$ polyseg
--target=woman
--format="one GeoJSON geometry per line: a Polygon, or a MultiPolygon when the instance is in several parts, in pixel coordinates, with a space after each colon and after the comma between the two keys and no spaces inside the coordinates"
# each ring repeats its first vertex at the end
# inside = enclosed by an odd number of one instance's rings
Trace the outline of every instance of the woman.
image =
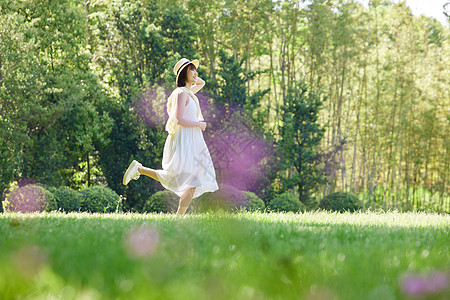
{"type": "Polygon", "coordinates": [[[123,182],[126,186],[131,179],[137,180],[140,175],[146,175],[158,181],[167,189],[177,194],[180,198],[177,215],[183,215],[186,211],[193,198],[198,197],[206,192],[212,192],[218,189],[214,167],[202,133],[206,128],[197,97],[195,95],[206,83],[197,75],[198,60],[190,61],[184,58],[177,62],[174,68],[174,72],[177,77],[176,81],[177,87],[172,93],[168,100],[167,107],[169,118],[166,124],[166,129],[169,133],[165,143],[163,155],[162,170],[156,170],[145,167],[134,159],[124,174],[123,182]]]}

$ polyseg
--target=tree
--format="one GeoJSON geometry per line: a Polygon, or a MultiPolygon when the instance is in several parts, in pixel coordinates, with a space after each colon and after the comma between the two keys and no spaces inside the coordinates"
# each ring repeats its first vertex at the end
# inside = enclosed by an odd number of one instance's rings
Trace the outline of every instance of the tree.
{"type": "Polygon", "coordinates": [[[21,15],[17,13],[4,13],[0,18],[0,138],[0,163],[2,167],[0,170],[0,196],[12,180],[19,176],[23,158],[22,153],[24,145],[29,145],[31,142],[27,133],[27,118],[32,117],[40,110],[39,97],[33,97],[33,90],[43,87],[39,80],[34,80],[36,73],[39,73],[39,66],[33,63],[32,57],[34,49],[34,45],[27,40],[26,36],[29,31],[29,26],[21,15]]]}
{"type": "Polygon", "coordinates": [[[281,157],[283,168],[280,177],[282,183],[285,189],[291,189],[296,188],[299,195],[299,201],[309,205],[311,194],[318,185],[324,182],[323,176],[319,169],[319,145],[324,134],[324,130],[318,122],[319,111],[323,102],[317,91],[311,89],[303,82],[299,82],[294,86],[289,88],[286,99],[286,103],[281,108],[281,118],[282,124],[281,128],[279,146],[282,154],[281,157]]]}
{"type": "MultiPolygon", "coordinates": [[[[255,77],[255,72],[250,72],[242,66],[246,58],[239,60],[235,59],[234,55],[228,56],[224,50],[219,51],[220,62],[220,70],[218,74],[220,77],[217,82],[216,87],[213,91],[214,95],[214,100],[218,105],[229,108],[244,110],[251,116],[261,106],[261,99],[270,91],[268,89],[257,91],[250,95],[246,93],[246,83],[255,77]]],[[[228,113],[234,113],[234,111],[228,111],[228,113]]]]}
{"type": "MultiPolygon", "coordinates": [[[[12,34],[11,42],[3,43],[4,36],[1,44],[5,46],[1,60],[5,57],[4,64],[10,70],[2,79],[6,84],[2,90],[2,107],[5,113],[2,119],[10,132],[5,135],[5,142],[14,147],[15,158],[5,164],[5,169],[10,169],[22,177],[26,177],[52,185],[73,185],[77,179],[72,174],[79,170],[80,162],[89,161],[95,149],[94,145],[102,142],[109,129],[110,121],[108,115],[98,110],[105,95],[98,83],[97,77],[89,71],[89,57],[83,49],[85,43],[77,41],[77,37],[84,36],[84,17],[81,5],[71,5],[67,0],[43,4],[39,1],[30,1],[25,3],[15,3],[10,6],[4,6],[5,21],[12,21],[1,26],[11,27],[8,35],[12,34]]],[[[82,179],[90,184],[90,176],[82,179]]],[[[12,178],[6,178],[8,183],[12,178]]]]}

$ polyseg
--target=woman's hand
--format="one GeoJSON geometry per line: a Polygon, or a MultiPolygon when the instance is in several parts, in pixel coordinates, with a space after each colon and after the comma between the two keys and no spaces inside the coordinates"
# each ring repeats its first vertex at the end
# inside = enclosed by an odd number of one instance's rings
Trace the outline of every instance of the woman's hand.
{"type": "Polygon", "coordinates": [[[205,131],[207,123],[206,125],[206,122],[201,122],[203,121],[199,122],[199,127],[203,130],[201,131],[205,131]]]}
{"type": "Polygon", "coordinates": [[[205,85],[205,81],[199,77],[196,77],[196,85],[205,85]]]}
{"type": "Polygon", "coordinates": [[[191,91],[195,94],[196,93],[205,86],[205,81],[199,77],[197,77],[196,80],[196,84],[195,84],[191,87],[191,91]]]}

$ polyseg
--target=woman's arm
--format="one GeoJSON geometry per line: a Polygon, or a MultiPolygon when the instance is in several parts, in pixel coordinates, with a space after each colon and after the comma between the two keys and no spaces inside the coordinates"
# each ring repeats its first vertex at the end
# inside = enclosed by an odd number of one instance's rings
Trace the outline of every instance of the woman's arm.
{"type": "Polygon", "coordinates": [[[192,121],[184,119],[184,113],[187,100],[188,97],[185,92],[183,92],[178,95],[177,108],[175,115],[175,117],[178,121],[178,125],[180,125],[186,127],[198,127],[204,130],[206,126],[206,122],[200,122],[192,121]]]}
{"type": "Polygon", "coordinates": [[[197,77],[197,82],[195,86],[194,84],[191,88],[191,90],[194,94],[196,93],[202,88],[205,86],[205,81],[199,77],[197,77]]]}

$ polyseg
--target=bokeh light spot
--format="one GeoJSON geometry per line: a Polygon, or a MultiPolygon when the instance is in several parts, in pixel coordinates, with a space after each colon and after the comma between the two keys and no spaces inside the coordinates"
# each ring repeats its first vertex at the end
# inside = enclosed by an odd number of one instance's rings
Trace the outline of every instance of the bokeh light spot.
{"type": "Polygon", "coordinates": [[[47,263],[47,255],[45,251],[40,247],[36,245],[26,245],[19,249],[15,254],[13,259],[14,263],[18,270],[24,277],[31,278],[37,275],[47,263]]]}
{"type": "Polygon", "coordinates": [[[337,300],[338,298],[332,291],[327,288],[318,286],[316,285],[312,285],[310,289],[310,291],[307,297],[305,298],[308,300],[337,300]]]}
{"type": "Polygon", "coordinates": [[[145,225],[141,225],[141,226],[134,228],[125,234],[125,240],[124,238],[125,247],[128,253],[131,257],[138,258],[145,258],[149,257],[154,254],[156,250],[159,243],[159,235],[157,231],[153,228],[145,225]]]}
{"type": "Polygon", "coordinates": [[[401,281],[401,289],[405,295],[418,298],[431,296],[437,294],[441,293],[445,291],[449,291],[450,287],[450,277],[448,273],[436,271],[432,273],[427,275],[421,274],[408,274],[404,275],[401,281]]]}

